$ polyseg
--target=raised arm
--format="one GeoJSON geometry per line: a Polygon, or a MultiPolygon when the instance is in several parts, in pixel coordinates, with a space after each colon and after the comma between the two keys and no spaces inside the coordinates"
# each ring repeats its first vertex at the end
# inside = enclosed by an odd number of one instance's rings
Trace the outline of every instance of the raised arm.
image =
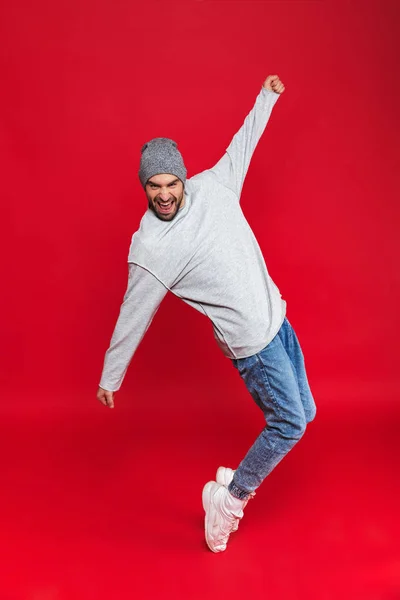
{"type": "Polygon", "coordinates": [[[104,394],[101,394],[101,390],[116,391],[120,388],[133,355],[140,343],[168,290],[160,281],[145,269],[133,263],[128,263],[129,272],[127,289],[124,296],[119,315],[111,340],[110,345],[105,354],[103,369],[99,386],[98,399],[106,405],[104,394]]]}
{"type": "Polygon", "coordinates": [[[247,171],[249,167],[250,161],[259,140],[264,131],[274,106],[280,95],[286,89],[277,75],[269,75],[265,81],[256,99],[254,106],[245,119],[243,124],[233,138],[225,153],[219,161],[209,171],[213,172],[221,183],[230,189],[235,193],[239,200],[247,171]]]}

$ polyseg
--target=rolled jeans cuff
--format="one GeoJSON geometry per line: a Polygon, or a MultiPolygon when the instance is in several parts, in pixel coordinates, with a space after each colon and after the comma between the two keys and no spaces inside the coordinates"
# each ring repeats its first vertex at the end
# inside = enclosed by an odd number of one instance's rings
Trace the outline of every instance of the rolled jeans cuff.
{"type": "Polygon", "coordinates": [[[247,500],[248,498],[251,494],[251,492],[242,489],[237,486],[232,480],[228,486],[228,491],[235,497],[241,500],[247,500]]]}

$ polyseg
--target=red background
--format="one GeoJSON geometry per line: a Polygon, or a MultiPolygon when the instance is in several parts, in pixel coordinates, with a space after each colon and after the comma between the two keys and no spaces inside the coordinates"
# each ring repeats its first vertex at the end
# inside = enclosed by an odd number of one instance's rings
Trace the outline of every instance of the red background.
{"type": "Polygon", "coordinates": [[[0,444],[2,460],[0,600],[43,600],[153,598],[253,597],[386,600],[400,598],[398,445],[399,203],[398,168],[399,102],[399,6],[397,2],[186,0],[134,2],[17,0],[2,4],[1,33],[2,293],[0,444]],[[204,545],[201,490],[221,463],[234,469],[263,426],[262,416],[231,365],[216,346],[209,320],[169,293],[135,355],[111,412],[95,399],[102,366],[127,283],[127,256],[130,240],[148,204],[137,175],[141,144],[158,135],[177,140],[190,177],[217,162],[252,106],[266,76],[277,73],[286,86],[254,154],[242,193],[242,207],[263,251],[270,274],[287,302],[287,314],[300,340],[318,410],[303,439],[264,482],[224,555],[214,555],[204,545]]]}

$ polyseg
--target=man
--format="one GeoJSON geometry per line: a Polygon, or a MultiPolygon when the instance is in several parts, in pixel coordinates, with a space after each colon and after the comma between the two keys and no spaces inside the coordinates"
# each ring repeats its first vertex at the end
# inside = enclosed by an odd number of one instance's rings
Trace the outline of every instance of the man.
{"type": "Polygon", "coordinates": [[[131,359],[168,290],[211,319],[215,338],[225,356],[231,360],[257,404],[263,411],[267,424],[235,471],[229,468],[219,467],[215,481],[208,482],[203,489],[202,499],[205,512],[205,535],[208,546],[214,553],[224,551],[231,533],[236,531],[246,505],[264,479],[305,433],[306,425],[315,417],[316,407],[307,379],[303,354],[298,339],[286,316],[286,303],[269,275],[261,250],[241,210],[240,199],[242,188],[252,155],[269,119],[273,107],[285,87],[277,75],[269,75],[263,84],[253,107],[216,166],[189,178],[176,142],[168,138],[155,138],[144,144],[142,150],[139,177],[147,196],[148,206],[138,229],[133,235],[128,257],[129,279],[119,316],[105,360],[97,397],[106,407],[114,408],[114,394],[120,387],[131,359]]]}

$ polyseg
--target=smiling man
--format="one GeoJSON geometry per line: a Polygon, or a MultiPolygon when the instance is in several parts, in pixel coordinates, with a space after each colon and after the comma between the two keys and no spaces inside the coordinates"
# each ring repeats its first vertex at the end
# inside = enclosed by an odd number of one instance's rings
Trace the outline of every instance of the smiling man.
{"type": "Polygon", "coordinates": [[[244,381],[251,395],[264,414],[266,425],[236,469],[219,466],[214,479],[203,487],[202,498],[205,515],[205,536],[208,547],[217,553],[225,550],[231,533],[237,530],[245,507],[263,481],[305,433],[307,423],[315,419],[316,407],[307,379],[303,354],[297,336],[286,315],[286,303],[269,274],[262,252],[240,206],[241,192],[252,155],[269,119],[272,109],[285,88],[277,75],[269,75],[262,86],[253,107],[221,158],[214,166],[188,179],[184,163],[175,141],[168,138],[154,138],[142,146],[139,179],[148,199],[148,208],[141,221],[139,229],[133,234],[128,256],[129,278],[119,317],[106,353],[97,398],[106,406],[114,408],[114,394],[120,387],[131,359],[166,294],[170,291],[211,320],[217,344],[244,381]]]}
{"type": "Polygon", "coordinates": [[[153,177],[147,181],[145,190],[148,200],[148,206],[158,218],[164,221],[169,221],[173,219],[180,208],[184,206],[184,190],[182,181],[174,176],[166,174],[162,174],[153,177]]]}

